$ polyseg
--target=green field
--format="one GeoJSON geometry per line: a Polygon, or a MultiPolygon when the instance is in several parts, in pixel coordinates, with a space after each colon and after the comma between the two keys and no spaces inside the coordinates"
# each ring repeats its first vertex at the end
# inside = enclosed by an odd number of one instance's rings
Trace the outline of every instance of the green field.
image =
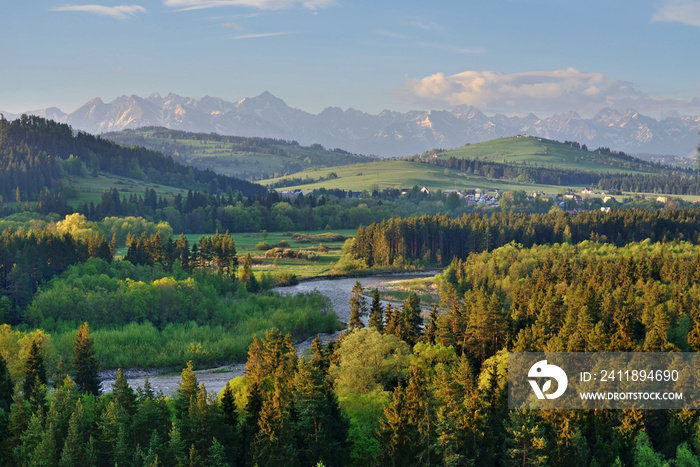
{"type": "Polygon", "coordinates": [[[258,178],[262,174],[276,175],[296,172],[312,167],[327,167],[372,160],[368,157],[351,154],[344,151],[328,150],[319,145],[303,146],[286,141],[258,138],[243,138],[170,131],[163,128],[143,128],[105,134],[105,138],[112,140],[120,144],[142,146],[185,161],[189,164],[202,168],[209,168],[218,173],[245,179],[258,178]]]}
{"type": "MultiPolygon", "coordinates": [[[[358,191],[389,188],[402,189],[409,189],[415,186],[424,186],[431,190],[462,189],[482,188],[487,190],[496,189],[504,191],[524,190],[529,191],[538,190],[554,193],[559,193],[563,187],[552,185],[543,185],[520,183],[514,181],[490,179],[485,177],[467,174],[454,170],[418,162],[391,160],[384,160],[375,162],[334,167],[331,169],[339,178],[310,184],[292,186],[278,189],[285,190],[301,189],[305,192],[320,188],[339,189],[358,191]]],[[[330,168],[320,170],[307,170],[293,175],[293,177],[310,177],[316,179],[330,171],[330,168]]],[[[273,183],[290,177],[281,178],[264,181],[264,183],[273,183]]]]}
{"type": "Polygon", "coordinates": [[[143,181],[101,172],[97,178],[89,175],[80,177],[70,176],[70,182],[77,186],[80,191],[80,195],[76,198],[71,198],[67,201],[74,207],[79,204],[94,202],[96,204],[101,200],[101,196],[104,191],[116,188],[122,197],[126,196],[127,198],[132,194],[143,197],[146,189],[153,189],[159,197],[164,196],[171,192],[173,195],[182,194],[184,197],[188,191],[185,189],[143,181]]]}
{"type": "MultiPolygon", "coordinates": [[[[480,143],[465,146],[438,153],[436,158],[447,159],[451,157],[475,159],[499,163],[517,163],[549,168],[566,169],[607,173],[637,173],[642,172],[631,167],[631,163],[622,159],[602,153],[585,150],[575,148],[563,143],[538,137],[523,137],[502,138],[480,143]]],[[[648,163],[641,161],[644,166],[648,163]]]]}
{"type": "MultiPolygon", "coordinates": [[[[236,248],[239,257],[250,253],[253,259],[253,271],[259,274],[263,272],[270,273],[274,276],[287,273],[294,274],[300,278],[305,278],[330,274],[332,265],[339,260],[345,240],[335,241],[312,241],[311,243],[295,240],[295,234],[310,235],[320,235],[330,233],[326,231],[306,231],[304,232],[269,232],[264,239],[262,233],[235,233],[231,235],[234,241],[236,248]],[[277,246],[280,242],[285,241],[289,244],[288,248],[296,251],[300,250],[309,253],[314,253],[316,259],[312,260],[302,259],[280,258],[274,259],[265,257],[265,251],[256,250],[257,243],[265,241],[272,247],[277,246]],[[320,242],[327,248],[327,252],[319,252],[320,242]]],[[[353,236],[357,233],[355,229],[345,229],[329,232],[346,236],[353,236]]],[[[190,243],[198,241],[203,234],[190,234],[185,235],[190,243]]]]}
{"type": "Polygon", "coordinates": [[[524,190],[529,191],[537,190],[556,194],[565,188],[581,189],[579,185],[571,187],[518,182],[508,180],[492,179],[426,163],[434,159],[464,158],[499,163],[520,164],[530,167],[550,168],[605,173],[643,173],[650,163],[643,161],[632,161],[602,153],[582,150],[563,143],[536,137],[508,137],[445,151],[431,151],[420,156],[420,161],[400,160],[386,160],[321,169],[308,169],[292,175],[264,181],[269,184],[289,179],[314,179],[314,183],[288,186],[284,189],[301,189],[306,192],[319,188],[337,188],[357,191],[390,188],[406,189],[415,186],[424,186],[432,190],[481,188],[486,190],[497,189],[504,191],[524,190]],[[338,178],[324,181],[318,180],[332,171],[337,174],[338,178]]]}

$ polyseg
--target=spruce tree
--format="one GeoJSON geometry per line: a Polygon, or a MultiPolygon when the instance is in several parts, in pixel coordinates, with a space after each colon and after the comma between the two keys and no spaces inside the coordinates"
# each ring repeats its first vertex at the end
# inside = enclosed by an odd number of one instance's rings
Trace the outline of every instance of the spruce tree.
{"type": "Polygon", "coordinates": [[[12,404],[14,392],[14,385],[5,361],[0,354],[0,409],[8,413],[12,404]]]}
{"type": "Polygon", "coordinates": [[[352,296],[349,303],[350,305],[350,319],[348,323],[348,329],[362,328],[364,327],[361,318],[367,314],[366,306],[366,302],[362,294],[362,287],[358,279],[352,289],[352,296]]]}
{"type": "Polygon", "coordinates": [[[25,399],[29,401],[34,408],[41,406],[42,407],[46,406],[45,393],[47,379],[43,356],[41,350],[40,342],[35,338],[31,344],[26,364],[25,379],[23,385],[23,392],[25,399]]]}
{"type": "Polygon", "coordinates": [[[127,379],[120,368],[118,370],[117,377],[112,385],[112,393],[120,408],[130,415],[134,414],[136,410],[136,395],[133,390],[129,385],[127,379]]]}
{"type": "Polygon", "coordinates": [[[208,467],[226,467],[230,465],[226,460],[226,455],[224,447],[221,443],[218,442],[216,438],[212,438],[212,443],[208,451],[207,459],[206,463],[208,467]]]}
{"type": "Polygon", "coordinates": [[[87,452],[85,442],[85,416],[82,403],[79,398],[76,402],[76,408],[70,418],[67,434],[63,446],[59,463],[59,467],[75,467],[85,465],[84,461],[87,452]]]}
{"type": "Polygon", "coordinates": [[[175,400],[175,405],[176,415],[181,419],[186,416],[192,399],[196,399],[197,394],[199,390],[197,379],[193,369],[192,361],[190,359],[187,363],[181,374],[181,381],[177,382],[179,387],[176,393],[175,400]]]}
{"type": "Polygon", "coordinates": [[[98,374],[98,364],[94,353],[93,346],[94,340],[90,336],[90,332],[87,320],[83,325],[81,325],[74,342],[73,353],[74,358],[73,363],[75,374],[74,380],[79,390],[98,396],[100,392],[100,384],[98,374]]]}
{"type": "Polygon", "coordinates": [[[411,292],[401,308],[398,322],[399,322],[397,338],[398,337],[412,346],[420,340],[422,320],[420,315],[421,311],[420,306],[420,299],[415,293],[411,292]]]}
{"type": "Polygon", "coordinates": [[[383,315],[384,311],[380,299],[379,291],[375,288],[373,292],[372,301],[370,309],[369,327],[375,329],[380,332],[383,332],[384,326],[384,322],[383,315]]]}
{"type": "Polygon", "coordinates": [[[220,406],[223,417],[224,423],[231,426],[235,428],[238,423],[238,416],[235,402],[234,398],[233,393],[230,386],[230,382],[227,382],[225,388],[224,388],[220,406]]]}
{"type": "Polygon", "coordinates": [[[424,332],[423,338],[424,342],[431,344],[435,344],[436,342],[438,331],[438,312],[437,305],[434,305],[430,316],[430,320],[428,325],[424,332]]]}

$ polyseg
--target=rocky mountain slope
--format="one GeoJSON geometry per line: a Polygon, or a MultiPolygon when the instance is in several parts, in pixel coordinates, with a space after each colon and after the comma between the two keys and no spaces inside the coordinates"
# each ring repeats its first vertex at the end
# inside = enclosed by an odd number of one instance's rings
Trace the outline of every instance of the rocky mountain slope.
{"type": "MultiPolygon", "coordinates": [[[[461,106],[449,111],[412,111],[404,113],[384,111],[374,116],[354,109],[328,108],[316,115],[290,107],[282,100],[265,91],[259,96],[243,99],[235,103],[211,97],[197,99],[170,94],[165,97],[154,93],[145,98],[134,96],[122,96],[107,104],[97,97],[68,115],[55,107],[29,113],[70,124],[74,128],[93,133],[100,133],[144,126],[158,126],[196,132],[213,132],[226,135],[267,137],[294,140],[304,145],[319,143],[329,148],[340,148],[356,153],[384,156],[403,156],[419,153],[435,147],[450,148],[518,134],[529,134],[562,141],[574,140],[593,148],[602,146],[631,153],[647,153],[692,157],[697,147],[700,116],[677,116],[657,120],[630,109],[623,113],[605,108],[592,118],[583,118],[574,112],[556,115],[543,119],[531,114],[523,117],[487,116],[475,107],[461,106]]],[[[7,119],[17,117],[4,112],[7,119]]]]}

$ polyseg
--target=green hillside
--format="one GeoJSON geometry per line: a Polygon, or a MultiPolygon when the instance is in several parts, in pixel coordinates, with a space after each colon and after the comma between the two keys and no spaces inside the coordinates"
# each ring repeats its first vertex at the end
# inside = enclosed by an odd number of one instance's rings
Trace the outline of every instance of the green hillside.
{"type": "Polygon", "coordinates": [[[653,165],[646,161],[628,156],[623,153],[607,153],[598,151],[581,149],[571,145],[548,139],[530,136],[517,136],[497,139],[480,143],[467,145],[435,154],[438,159],[461,158],[476,159],[499,163],[524,164],[541,167],[608,173],[633,172],[646,172],[651,171],[653,165]]]}
{"type": "Polygon", "coordinates": [[[542,138],[524,136],[503,138],[444,151],[430,151],[419,156],[401,160],[386,160],[329,168],[307,170],[287,176],[265,181],[268,186],[298,188],[308,191],[317,188],[343,188],[357,191],[390,188],[410,188],[416,185],[435,190],[475,188],[489,189],[558,192],[563,188],[579,188],[597,183],[603,176],[612,175],[625,177],[634,174],[659,174],[663,169],[648,162],[609,150],[591,151],[568,144],[542,138]]]}
{"type": "Polygon", "coordinates": [[[416,161],[396,160],[384,160],[369,163],[357,164],[321,169],[310,169],[289,176],[264,181],[263,184],[275,184],[289,182],[288,187],[279,187],[278,190],[301,189],[306,192],[319,188],[340,189],[358,191],[391,188],[400,189],[411,188],[416,185],[435,190],[480,188],[485,189],[498,189],[506,191],[521,190],[541,190],[551,192],[560,192],[561,186],[539,184],[495,179],[466,173],[416,161]],[[316,180],[320,178],[325,179],[311,183],[300,183],[310,180],[316,180]],[[330,173],[336,174],[337,178],[327,178],[330,173]]]}
{"type": "Polygon", "coordinates": [[[145,127],[139,129],[108,133],[102,136],[125,146],[142,146],[174,158],[184,163],[226,175],[255,180],[297,172],[313,167],[328,167],[369,161],[375,158],[350,153],[339,149],[329,150],[320,145],[302,146],[294,141],[290,141],[267,138],[241,137],[179,131],[158,127],[145,127]]]}

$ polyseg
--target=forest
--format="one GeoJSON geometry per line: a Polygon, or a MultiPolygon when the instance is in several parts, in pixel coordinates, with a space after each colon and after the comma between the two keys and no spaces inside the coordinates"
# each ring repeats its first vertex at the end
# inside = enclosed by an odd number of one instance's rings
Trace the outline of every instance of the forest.
{"type": "Polygon", "coordinates": [[[528,247],[536,245],[558,243],[578,243],[589,240],[621,246],[628,243],[648,239],[654,242],[678,241],[685,240],[698,244],[700,227],[700,210],[692,208],[673,210],[621,209],[608,212],[596,211],[581,212],[575,215],[560,211],[537,214],[506,212],[464,214],[456,219],[446,215],[394,218],[359,228],[356,237],[348,246],[344,260],[350,267],[361,268],[377,266],[401,266],[410,264],[433,265],[447,265],[453,258],[466,259],[470,253],[492,250],[512,242],[528,247]]]}
{"type": "MultiPolygon", "coordinates": [[[[491,209],[464,206],[457,197],[414,190],[372,190],[362,193],[326,189],[290,198],[243,181],[181,166],[168,157],[140,148],[126,148],[42,119],[28,116],[12,123],[0,119],[0,177],[5,201],[0,226],[0,464],[16,466],[191,466],[262,465],[319,466],[610,465],[625,466],[700,465],[700,420],[693,410],[508,410],[507,398],[508,352],[695,352],[700,350],[700,208],[675,206],[563,212],[548,199],[521,206],[525,193],[503,194],[501,206],[491,209]],[[433,296],[423,302],[413,288],[393,296],[354,284],[348,321],[340,323],[329,299],[317,292],[289,296],[269,289],[283,281],[269,272],[253,273],[253,258],[234,241],[231,232],[284,232],[332,229],[357,226],[356,236],[347,239],[334,275],[439,268],[441,273],[426,280],[433,296]],[[111,171],[182,187],[187,193],[159,195],[152,186],[126,196],[117,188],[105,189],[98,201],[76,203],[67,186],[68,174],[83,171],[111,171]],[[168,396],[147,384],[133,390],[123,369],[155,368],[181,375],[177,389],[168,396]],[[195,369],[245,361],[245,371],[216,394],[198,382],[195,369]],[[101,383],[100,370],[119,369],[114,383],[101,383]],[[317,335],[309,351],[298,352],[295,344],[317,335]]],[[[669,173],[628,178],[638,183],[678,183],[669,173]]],[[[484,163],[468,170],[506,170],[484,163]]],[[[524,169],[503,176],[536,176],[524,169]]],[[[537,170],[544,177],[560,176],[554,171],[537,170]]],[[[240,144],[277,143],[240,140],[240,144]]]]}
{"type": "Polygon", "coordinates": [[[126,148],[104,139],[82,132],[74,133],[70,126],[34,116],[23,115],[21,119],[10,121],[0,117],[0,195],[7,199],[13,199],[18,191],[25,199],[36,199],[40,192],[47,188],[57,193],[65,181],[65,172],[86,170],[93,173],[104,171],[133,178],[177,187],[192,188],[214,192],[225,191],[231,189],[250,195],[265,191],[264,187],[246,181],[183,165],[160,153],[137,147],[126,148]]]}
{"type": "Polygon", "coordinates": [[[298,358],[291,336],[274,329],[254,338],[248,349],[245,376],[234,378],[218,396],[197,383],[191,362],[183,367],[177,392],[169,399],[146,386],[134,392],[121,372],[107,395],[94,391],[94,344],[87,322],[73,336],[72,357],[55,389],[48,391],[44,355],[51,339],[40,331],[21,337],[26,363],[23,371],[0,360],[0,400],[4,434],[2,451],[7,463],[19,465],[457,465],[669,465],[698,464],[698,414],[691,410],[507,410],[507,351],[697,351],[700,347],[700,248],[687,242],[654,243],[649,240],[619,246],[588,241],[528,248],[513,244],[453,261],[437,279],[441,298],[423,327],[418,299],[413,293],[401,304],[383,306],[374,292],[369,304],[358,282],[351,301],[352,317],[338,340],[325,346],[317,338],[309,354],[298,358]],[[369,316],[369,326],[364,325],[360,317],[369,316]]]}

